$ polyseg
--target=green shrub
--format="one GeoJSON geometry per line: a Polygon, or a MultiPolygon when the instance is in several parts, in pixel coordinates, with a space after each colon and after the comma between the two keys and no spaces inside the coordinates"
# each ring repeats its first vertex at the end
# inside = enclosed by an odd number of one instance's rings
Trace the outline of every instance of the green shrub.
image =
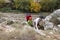
{"type": "Polygon", "coordinates": [[[15,7],[17,9],[24,9],[25,7],[28,3],[26,0],[13,0],[13,7],[15,7]]]}
{"type": "Polygon", "coordinates": [[[55,10],[56,8],[56,4],[57,6],[56,1],[58,0],[42,0],[40,3],[42,7],[43,12],[44,11],[48,11],[46,12],[50,11],[48,12],[55,10]]]}
{"type": "Polygon", "coordinates": [[[57,0],[56,2],[57,6],[56,4],[56,9],[60,9],[60,0],[57,0]]]}
{"type": "Polygon", "coordinates": [[[9,7],[2,7],[4,8],[0,8],[0,11],[5,12],[10,12],[11,10],[11,8],[9,7]]]}

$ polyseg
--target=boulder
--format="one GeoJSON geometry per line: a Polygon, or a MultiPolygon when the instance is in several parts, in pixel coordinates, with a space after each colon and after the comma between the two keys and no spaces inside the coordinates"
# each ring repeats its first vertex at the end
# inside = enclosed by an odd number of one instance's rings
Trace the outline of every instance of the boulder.
{"type": "Polygon", "coordinates": [[[60,9],[55,10],[51,15],[53,17],[49,20],[52,22],[56,25],[60,24],[60,9]]]}
{"type": "Polygon", "coordinates": [[[49,21],[52,17],[53,16],[50,15],[46,16],[45,20],[44,18],[45,21],[49,21]]]}
{"type": "Polygon", "coordinates": [[[54,26],[58,27],[57,26],[59,23],[60,25],[60,9],[59,9],[57,10],[56,10],[45,18],[44,21],[45,19],[45,24],[44,25],[45,29],[52,28],[54,26]]]}
{"type": "Polygon", "coordinates": [[[60,24],[60,19],[59,21],[56,17],[52,17],[49,21],[53,23],[54,23],[54,25],[58,26],[56,25],[60,24]]]}
{"type": "Polygon", "coordinates": [[[51,29],[53,29],[54,25],[52,22],[47,22],[49,21],[45,22],[46,23],[42,26],[44,26],[44,30],[51,29]]]}

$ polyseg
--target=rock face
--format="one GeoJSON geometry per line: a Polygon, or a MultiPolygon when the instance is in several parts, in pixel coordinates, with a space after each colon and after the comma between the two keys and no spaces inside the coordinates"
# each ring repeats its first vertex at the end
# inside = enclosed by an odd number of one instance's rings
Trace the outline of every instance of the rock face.
{"type": "Polygon", "coordinates": [[[49,26],[49,29],[51,27],[52,29],[55,25],[56,28],[59,23],[60,25],[60,9],[59,9],[55,11],[49,15],[45,18],[45,26],[44,24],[45,28],[46,30],[49,26]]]}
{"type": "Polygon", "coordinates": [[[44,26],[44,30],[48,30],[46,29],[50,30],[48,29],[53,29],[53,25],[54,26],[52,22],[47,22],[49,21],[45,22],[44,26]]]}

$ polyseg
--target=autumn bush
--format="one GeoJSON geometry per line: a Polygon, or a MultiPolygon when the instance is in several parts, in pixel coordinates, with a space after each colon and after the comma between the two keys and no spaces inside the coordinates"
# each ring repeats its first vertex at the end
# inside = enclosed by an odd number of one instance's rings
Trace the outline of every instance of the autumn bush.
{"type": "Polygon", "coordinates": [[[35,2],[32,0],[28,1],[30,2],[30,7],[29,5],[30,12],[39,12],[41,8],[41,4],[40,6],[39,2],[35,2]]]}

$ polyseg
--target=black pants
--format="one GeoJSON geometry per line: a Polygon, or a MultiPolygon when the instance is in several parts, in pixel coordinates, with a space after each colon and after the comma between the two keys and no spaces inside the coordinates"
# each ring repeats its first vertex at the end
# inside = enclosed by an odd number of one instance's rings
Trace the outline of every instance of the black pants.
{"type": "Polygon", "coordinates": [[[39,26],[39,22],[37,26],[38,26],[38,29],[40,29],[44,30],[43,24],[42,27],[40,24],[39,26]]]}

